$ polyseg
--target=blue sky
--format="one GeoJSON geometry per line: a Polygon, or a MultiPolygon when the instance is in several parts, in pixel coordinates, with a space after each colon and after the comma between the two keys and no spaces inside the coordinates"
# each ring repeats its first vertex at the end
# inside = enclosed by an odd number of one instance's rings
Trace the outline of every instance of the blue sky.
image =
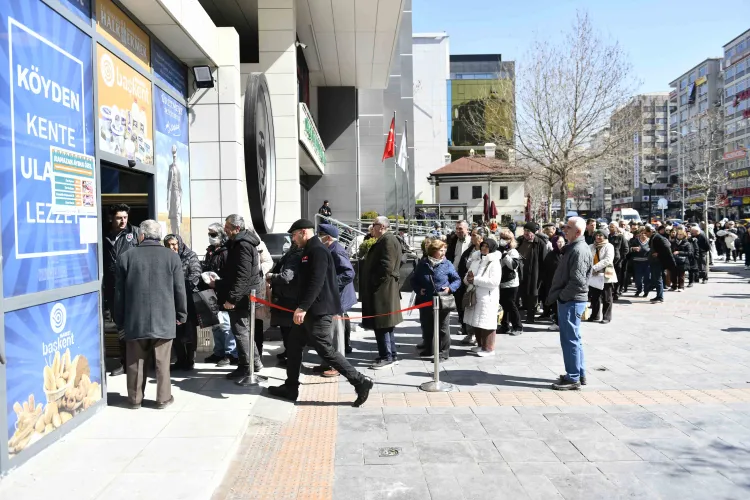
{"type": "Polygon", "coordinates": [[[618,40],[629,56],[636,76],[643,82],[640,92],[669,90],[669,83],[708,57],[722,57],[722,46],[746,30],[750,28],[750,0],[726,0],[717,2],[692,0],[630,1],[604,0],[526,0],[413,0],[413,32],[417,33],[445,31],[450,35],[450,54],[501,53],[504,60],[515,60],[521,62],[535,36],[559,40],[563,31],[568,30],[575,17],[576,9],[587,11],[595,27],[605,36],[618,40]]]}

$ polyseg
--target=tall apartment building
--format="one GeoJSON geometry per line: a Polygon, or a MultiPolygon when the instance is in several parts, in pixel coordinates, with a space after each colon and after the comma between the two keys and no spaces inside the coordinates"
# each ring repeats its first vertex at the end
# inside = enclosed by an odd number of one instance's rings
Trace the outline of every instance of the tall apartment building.
{"type": "Polygon", "coordinates": [[[684,202],[685,217],[699,216],[702,205],[699,196],[690,190],[690,170],[695,167],[696,161],[691,159],[691,155],[695,155],[696,141],[700,119],[706,116],[711,109],[720,109],[722,99],[723,83],[720,58],[708,58],[692,68],[671,82],[670,86],[674,89],[670,94],[670,101],[673,111],[670,117],[670,171],[670,181],[672,188],[671,199],[680,205],[680,211],[684,202]]]}
{"type": "Polygon", "coordinates": [[[448,150],[453,160],[469,155],[471,149],[475,150],[476,154],[483,154],[485,143],[497,143],[496,155],[502,159],[510,159],[508,150],[502,144],[513,140],[515,116],[515,61],[503,61],[500,54],[474,54],[472,55],[450,55],[450,80],[447,86],[450,117],[448,121],[448,150]]]}
{"type": "MultiPolygon", "coordinates": [[[[612,169],[608,168],[607,162],[603,159],[595,163],[590,170],[593,176],[591,180],[591,186],[593,190],[591,197],[590,208],[592,215],[598,217],[609,217],[612,211],[612,169]]],[[[591,142],[593,148],[598,149],[602,148],[610,136],[610,127],[605,127],[600,131],[592,135],[591,142]]]]}
{"type": "Polygon", "coordinates": [[[722,63],[724,71],[724,97],[725,125],[723,157],[728,174],[727,187],[729,213],[741,218],[750,216],[750,165],[746,151],[750,145],[750,29],[724,45],[724,57],[722,63]]]}
{"type": "Polygon", "coordinates": [[[659,198],[667,196],[668,173],[667,168],[668,153],[667,142],[667,127],[669,116],[669,92],[656,92],[634,96],[628,103],[613,114],[610,120],[610,138],[617,141],[619,145],[607,161],[611,162],[610,174],[607,181],[611,191],[611,208],[634,208],[643,213],[648,213],[648,203],[653,203],[653,212],[656,213],[656,203],[659,198]],[[657,172],[657,181],[652,185],[652,194],[643,179],[645,172],[657,172]]]}

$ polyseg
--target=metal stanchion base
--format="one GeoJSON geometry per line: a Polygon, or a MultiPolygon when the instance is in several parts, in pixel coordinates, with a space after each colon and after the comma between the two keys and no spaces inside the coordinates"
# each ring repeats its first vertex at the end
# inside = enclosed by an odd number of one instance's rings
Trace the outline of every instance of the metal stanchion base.
{"type": "Polygon", "coordinates": [[[449,392],[453,390],[454,386],[448,383],[442,382],[429,381],[424,383],[420,385],[420,389],[426,392],[449,392]]]}
{"type": "Polygon", "coordinates": [[[235,382],[238,386],[248,387],[259,385],[259,382],[263,382],[268,380],[268,378],[264,376],[260,375],[252,374],[241,379],[235,382]]]}

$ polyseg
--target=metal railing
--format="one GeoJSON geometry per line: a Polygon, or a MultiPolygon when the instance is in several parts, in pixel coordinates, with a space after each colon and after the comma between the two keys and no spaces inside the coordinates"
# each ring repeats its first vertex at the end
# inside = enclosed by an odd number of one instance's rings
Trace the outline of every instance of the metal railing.
{"type": "Polygon", "coordinates": [[[364,231],[361,230],[361,224],[343,222],[331,217],[324,216],[316,213],[315,218],[316,229],[320,223],[330,224],[337,228],[339,232],[339,236],[338,241],[347,251],[350,256],[356,255],[360,245],[366,234],[366,226],[364,231]]]}

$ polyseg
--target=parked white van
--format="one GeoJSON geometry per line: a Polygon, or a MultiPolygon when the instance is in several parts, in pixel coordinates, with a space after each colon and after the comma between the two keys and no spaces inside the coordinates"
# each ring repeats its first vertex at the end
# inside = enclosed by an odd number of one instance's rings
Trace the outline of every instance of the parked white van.
{"type": "Polygon", "coordinates": [[[615,221],[624,220],[628,222],[634,221],[639,223],[642,222],[641,218],[639,214],[635,209],[629,208],[617,208],[613,210],[611,221],[615,221]]]}

